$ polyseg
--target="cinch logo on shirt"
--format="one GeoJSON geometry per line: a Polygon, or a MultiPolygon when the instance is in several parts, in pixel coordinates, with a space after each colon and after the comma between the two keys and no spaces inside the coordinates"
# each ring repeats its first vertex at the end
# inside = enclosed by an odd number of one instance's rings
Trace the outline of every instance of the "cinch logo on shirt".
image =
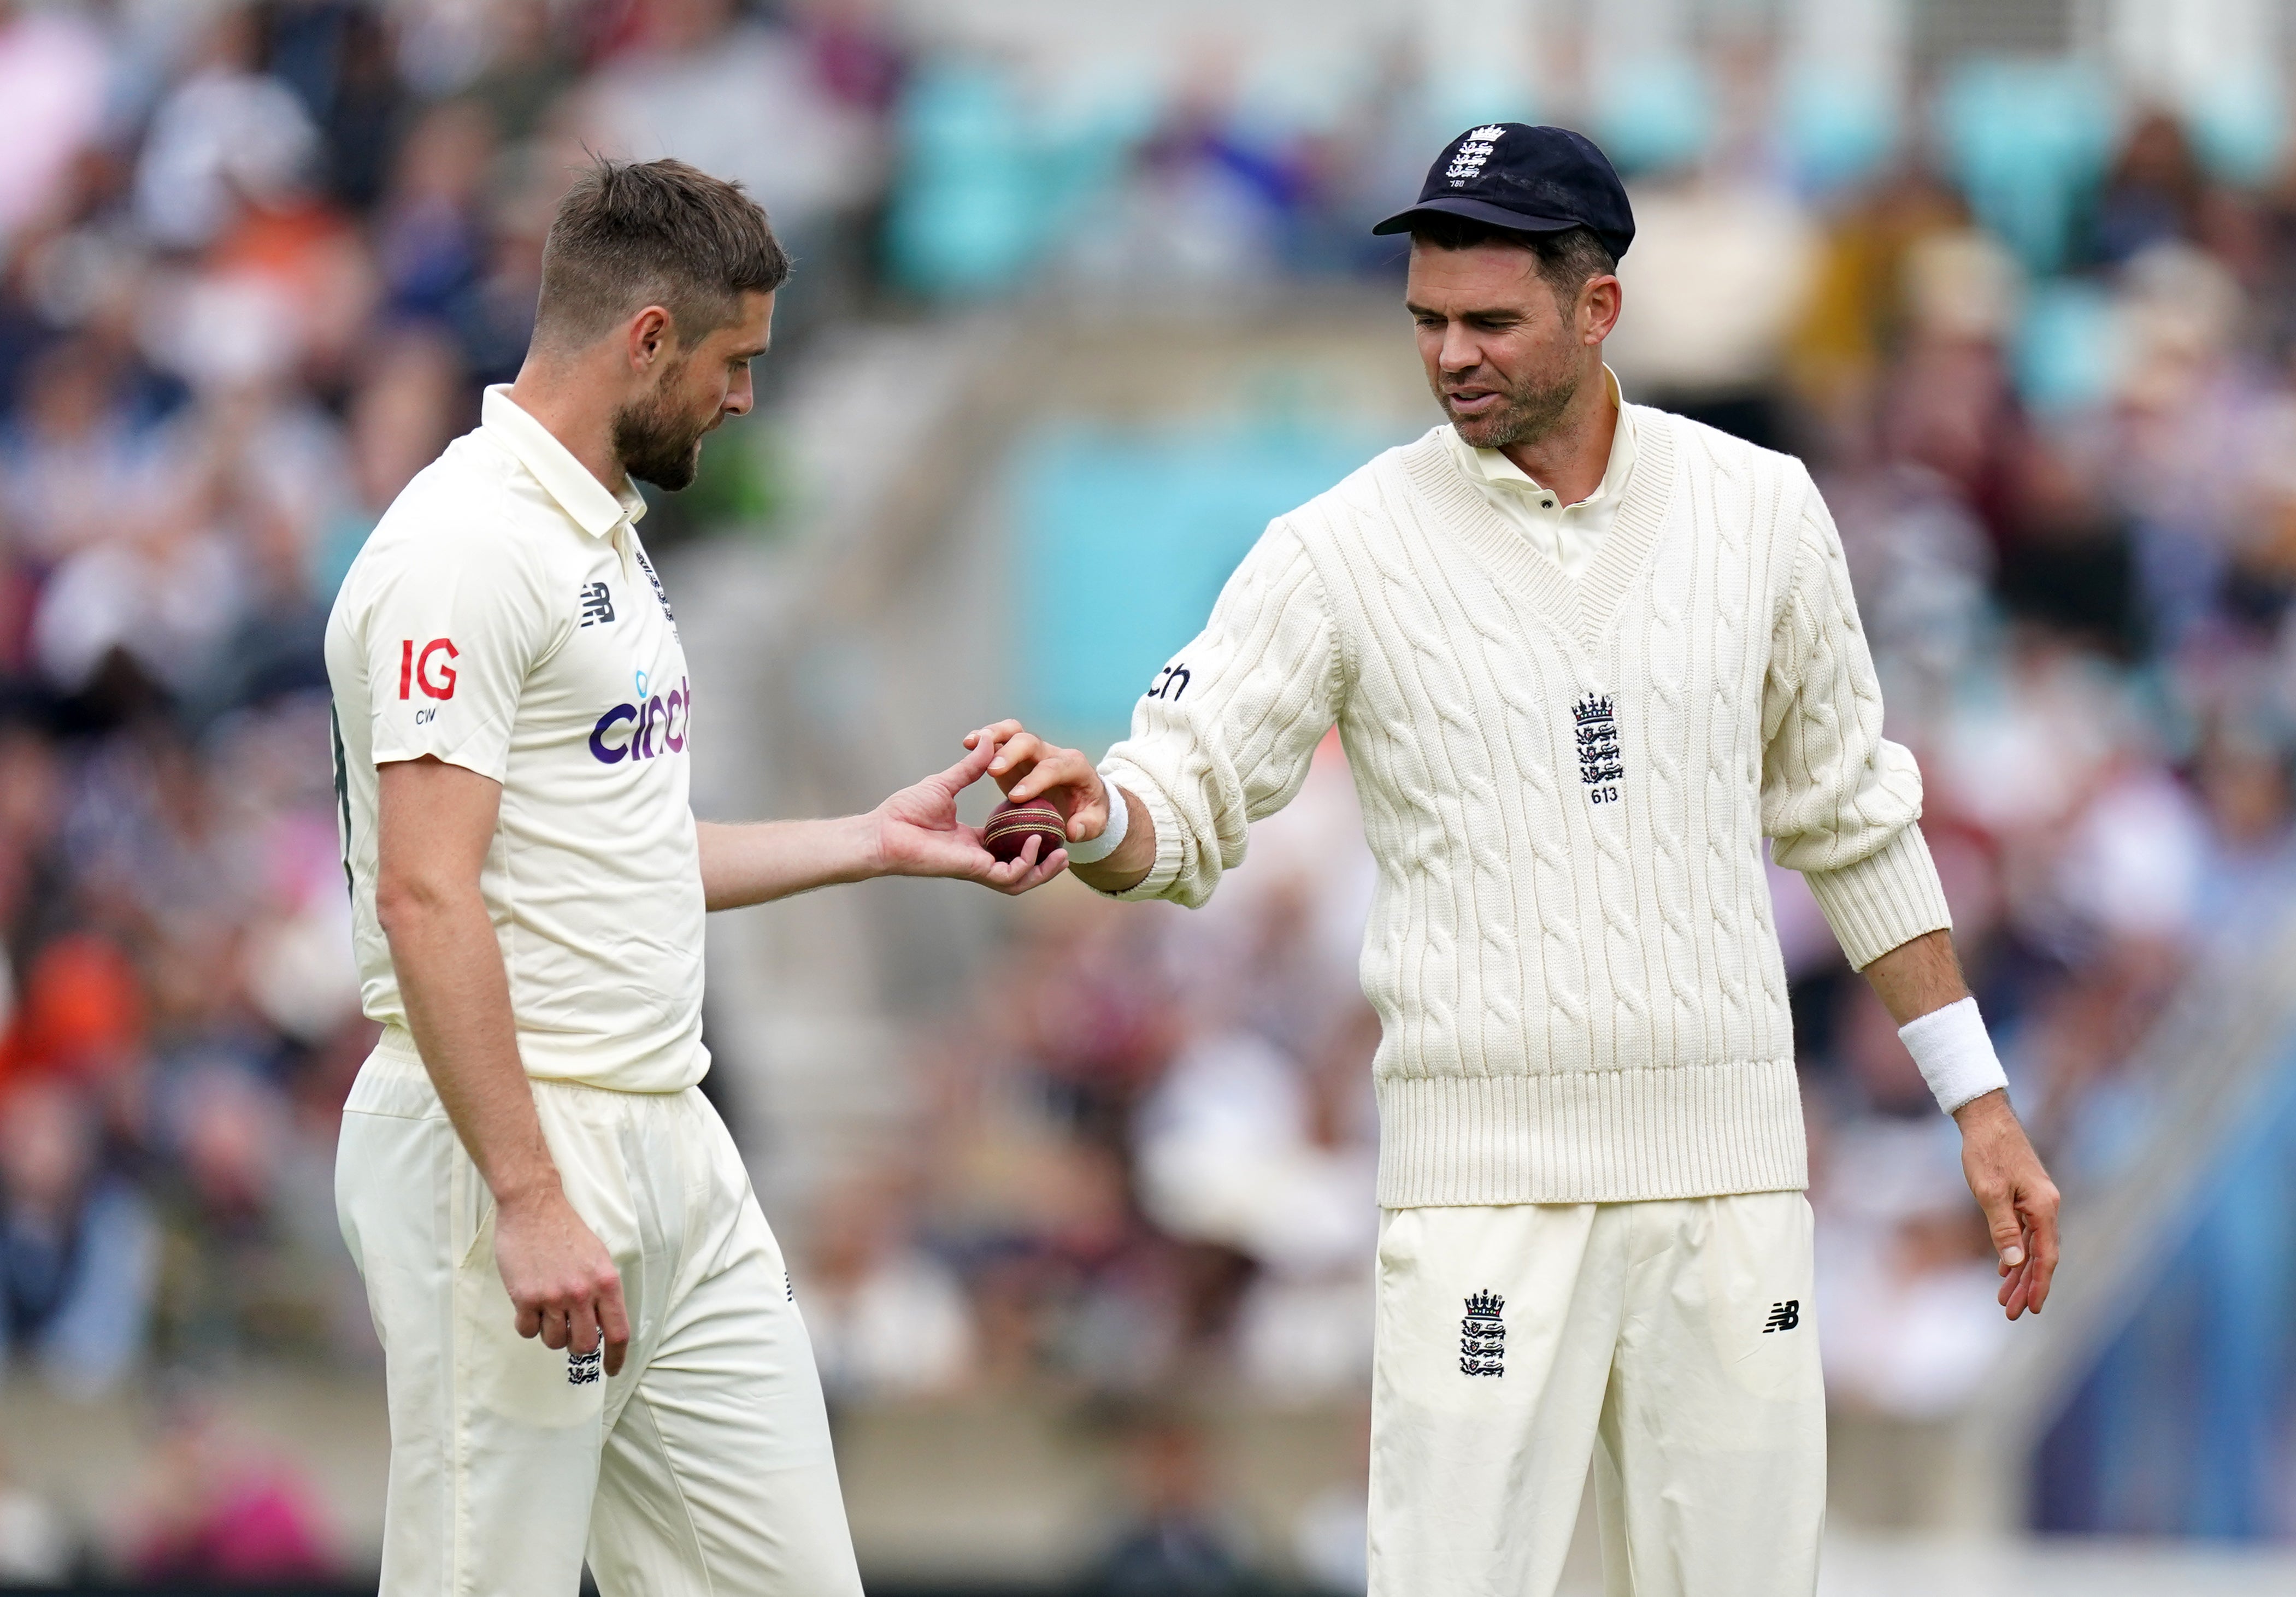
{"type": "Polygon", "coordinates": [[[640,704],[618,704],[597,720],[588,741],[591,753],[601,762],[611,765],[627,759],[648,759],[663,753],[680,753],[685,749],[690,721],[691,692],[685,678],[666,696],[649,696],[640,704]]]}
{"type": "Polygon", "coordinates": [[[439,637],[424,643],[418,653],[414,640],[403,640],[398,698],[402,700],[409,700],[411,689],[418,686],[426,697],[441,700],[450,700],[454,694],[457,674],[449,662],[457,658],[459,651],[449,638],[439,637]],[[442,654],[445,660],[433,663],[442,654]]]}

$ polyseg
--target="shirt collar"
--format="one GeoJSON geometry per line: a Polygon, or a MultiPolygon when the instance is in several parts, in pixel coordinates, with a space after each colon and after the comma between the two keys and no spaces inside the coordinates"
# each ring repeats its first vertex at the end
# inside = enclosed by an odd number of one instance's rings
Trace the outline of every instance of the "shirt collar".
{"type": "Polygon", "coordinates": [[[619,490],[610,491],[546,428],[510,397],[509,384],[487,387],[482,398],[481,429],[510,452],[584,531],[593,536],[606,537],[626,519],[633,524],[645,514],[646,504],[626,476],[619,490]]]}
{"type": "MultiPolygon", "coordinates": [[[[1583,504],[1608,501],[1622,491],[1636,455],[1636,433],[1632,414],[1624,404],[1620,381],[1606,362],[1603,366],[1606,386],[1618,419],[1605,473],[1595,492],[1583,504]]],[[[1470,474],[1485,482],[1539,489],[1542,486],[1513,463],[1501,449],[1473,447],[1460,438],[1455,427],[1445,430],[1455,456],[1470,474]]]]}

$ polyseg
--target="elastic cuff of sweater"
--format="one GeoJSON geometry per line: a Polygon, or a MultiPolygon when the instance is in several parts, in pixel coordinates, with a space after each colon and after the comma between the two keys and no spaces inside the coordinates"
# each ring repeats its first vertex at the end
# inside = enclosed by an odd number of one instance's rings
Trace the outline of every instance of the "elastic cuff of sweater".
{"type": "Polygon", "coordinates": [[[1931,1088],[1941,1110],[1949,1114],[1979,1097],[2006,1087],[2008,1082],[1973,996],[1965,998],[1910,1021],[1898,1032],[1931,1088]]]}
{"type": "Polygon", "coordinates": [[[1185,861],[1185,847],[1178,816],[1159,788],[1138,769],[1124,762],[1110,761],[1099,767],[1103,782],[1111,788],[1138,797],[1155,831],[1156,855],[1149,874],[1132,889],[1104,896],[1129,901],[1160,898],[1179,876],[1185,861]]]}
{"type": "Polygon", "coordinates": [[[1806,879],[1853,968],[1862,970],[1882,954],[1929,931],[1949,928],[1952,922],[1939,876],[1917,822],[1909,822],[1874,855],[1838,869],[1806,873],[1806,879]]]}

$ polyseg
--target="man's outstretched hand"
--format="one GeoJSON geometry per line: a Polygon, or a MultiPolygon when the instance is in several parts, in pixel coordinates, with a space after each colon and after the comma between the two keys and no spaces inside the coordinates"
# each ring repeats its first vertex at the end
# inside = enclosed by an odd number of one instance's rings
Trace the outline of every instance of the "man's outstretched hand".
{"type": "Polygon", "coordinates": [[[1963,1165],[1971,1189],[1984,1211],[2003,1280],[1997,1298],[2013,1322],[2028,1309],[2038,1314],[2047,1297],[2059,1255],[2058,1218],[2060,1198],[2003,1091],[1991,1092],[1964,1104],[1954,1113],[1963,1134],[1963,1165]]]}
{"type": "Polygon", "coordinates": [[[988,773],[999,750],[994,727],[967,736],[968,755],[947,770],[890,795],[866,818],[873,826],[879,873],[955,878],[977,881],[1002,892],[1016,895],[1032,889],[1060,872],[1068,858],[1059,848],[1039,859],[1039,840],[1030,838],[1018,858],[1002,863],[988,852],[980,830],[963,824],[956,816],[957,796],[988,773]]]}

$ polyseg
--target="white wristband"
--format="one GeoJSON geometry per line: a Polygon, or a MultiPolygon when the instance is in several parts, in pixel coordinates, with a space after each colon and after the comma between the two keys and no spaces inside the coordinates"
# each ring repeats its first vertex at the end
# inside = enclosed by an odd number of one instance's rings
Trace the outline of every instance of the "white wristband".
{"type": "Polygon", "coordinates": [[[1125,791],[1103,779],[1108,802],[1108,819],[1102,832],[1094,839],[1065,844],[1070,867],[1096,864],[1111,856],[1124,842],[1128,825],[1129,803],[1125,791]]]}
{"type": "Polygon", "coordinates": [[[2007,1079],[1972,996],[1919,1017],[1899,1028],[1898,1033],[1942,1110],[1949,1114],[1981,1095],[2007,1086],[2007,1079]]]}

